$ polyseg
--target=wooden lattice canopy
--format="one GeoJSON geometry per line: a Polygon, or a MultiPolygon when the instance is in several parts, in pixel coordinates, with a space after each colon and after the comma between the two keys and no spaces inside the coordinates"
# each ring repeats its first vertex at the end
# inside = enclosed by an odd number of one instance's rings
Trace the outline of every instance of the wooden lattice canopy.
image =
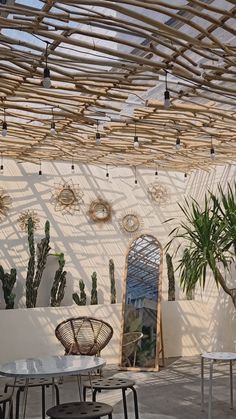
{"type": "Polygon", "coordinates": [[[194,0],[190,1],[182,0],[141,0],[44,0],[0,0],[0,120],[4,121],[4,108],[8,130],[7,137],[0,137],[0,152],[3,156],[34,162],[42,160],[66,160],[103,165],[122,165],[156,167],[160,169],[186,171],[198,168],[208,169],[212,165],[236,160],[236,26],[235,22],[236,6],[235,0],[194,0]],[[46,62],[50,71],[51,88],[43,88],[42,81],[46,62]],[[163,99],[166,88],[170,93],[170,108],[165,109],[163,99]],[[177,151],[174,146],[178,137],[183,148],[177,151]],[[134,135],[138,136],[139,147],[134,149],[134,135]],[[101,144],[96,144],[96,131],[101,135],[101,144]],[[53,121],[57,132],[53,136],[50,130],[53,121]]]}

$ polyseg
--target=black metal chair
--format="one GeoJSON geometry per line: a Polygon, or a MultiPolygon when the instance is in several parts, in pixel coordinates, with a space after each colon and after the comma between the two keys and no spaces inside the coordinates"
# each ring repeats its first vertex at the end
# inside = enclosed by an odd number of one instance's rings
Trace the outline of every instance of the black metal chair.
{"type": "MultiPolygon", "coordinates": [[[[37,387],[41,387],[42,395],[42,419],[46,418],[45,410],[46,412],[45,395],[46,388],[52,387],[53,384],[55,388],[56,403],[59,404],[60,402],[59,389],[57,385],[58,384],[53,383],[52,380],[48,379],[40,378],[42,379],[30,379],[29,381],[28,388],[37,387]]],[[[15,385],[13,383],[9,383],[5,384],[5,388],[4,391],[7,392],[9,387],[13,387],[17,388],[16,395],[15,419],[19,419],[20,413],[20,404],[21,394],[24,392],[25,388],[25,380],[23,379],[17,379],[15,385]]]]}
{"type": "Polygon", "coordinates": [[[10,419],[13,419],[13,405],[12,396],[12,392],[2,392],[0,395],[0,419],[4,419],[5,417],[7,403],[8,403],[9,411],[9,415],[10,419]]]}
{"type": "Polygon", "coordinates": [[[106,416],[110,419],[112,419],[112,413],[113,409],[112,406],[108,405],[104,403],[96,402],[71,402],[69,403],[65,403],[51,408],[47,411],[47,415],[52,419],[99,419],[102,417],[106,416]]]}
{"type": "MultiPolygon", "coordinates": [[[[126,390],[131,389],[133,394],[134,408],[135,415],[135,419],[139,419],[138,402],[136,389],[134,388],[135,382],[131,380],[123,378],[116,378],[110,377],[112,378],[100,378],[92,380],[92,400],[95,401],[97,392],[101,392],[103,390],[115,390],[120,389],[122,390],[122,394],[124,413],[124,419],[128,419],[127,405],[126,396],[126,390]]],[[[91,389],[91,384],[84,384],[83,391],[83,397],[86,401],[86,389],[89,388],[91,389]]]]}

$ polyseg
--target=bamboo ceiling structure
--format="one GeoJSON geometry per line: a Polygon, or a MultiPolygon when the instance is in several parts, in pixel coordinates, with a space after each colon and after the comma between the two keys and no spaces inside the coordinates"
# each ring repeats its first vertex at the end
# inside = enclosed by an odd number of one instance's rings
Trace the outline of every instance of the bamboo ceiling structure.
{"type": "Polygon", "coordinates": [[[27,0],[0,0],[0,120],[3,121],[4,108],[8,127],[8,136],[0,138],[0,152],[3,156],[23,161],[60,160],[104,165],[146,167],[187,172],[199,168],[206,170],[213,165],[236,161],[236,23],[236,0],[198,0],[173,2],[169,0],[79,0],[27,0]],[[51,75],[51,87],[47,89],[42,84],[46,56],[51,75]],[[166,76],[170,93],[171,108],[165,109],[163,100],[166,76]],[[50,135],[50,125],[53,117],[56,125],[56,135],[50,135]],[[101,135],[101,144],[97,146],[95,138],[97,127],[101,135]],[[141,147],[134,148],[135,129],[141,147]],[[176,152],[175,145],[178,136],[183,147],[176,152]],[[216,155],[213,160],[210,156],[210,150],[214,146],[216,155]]]}

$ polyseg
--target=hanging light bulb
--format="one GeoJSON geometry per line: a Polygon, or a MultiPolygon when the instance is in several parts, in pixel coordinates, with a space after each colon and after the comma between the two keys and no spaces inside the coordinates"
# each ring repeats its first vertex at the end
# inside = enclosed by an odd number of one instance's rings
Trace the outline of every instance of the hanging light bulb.
{"type": "Polygon", "coordinates": [[[139,148],[139,140],[137,135],[136,134],[136,121],[135,124],[135,128],[134,143],[134,148],[139,148]]]}
{"type": "Polygon", "coordinates": [[[215,157],[215,151],[212,138],[211,137],[211,142],[210,155],[211,159],[214,159],[215,157]]]}
{"type": "Polygon", "coordinates": [[[101,135],[99,131],[99,123],[97,119],[97,131],[95,137],[96,141],[96,145],[100,145],[101,143],[101,135]]]}
{"type": "Polygon", "coordinates": [[[156,167],[155,174],[155,176],[158,176],[158,172],[156,167]]]}
{"type": "Polygon", "coordinates": [[[48,67],[48,47],[49,43],[47,42],[46,46],[45,59],[45,65],[43,77],[43,82],[42,80],[43,87],[47,88],[51,88],[50,70],[48,67]]]}
{"type": "Polygon", "coordinates": [[[50,132],[51,135],[55,135],[56,134],[55,123],[54,121],[51,121],[51,125],[50,132]]]}
{"type": "Polygon", "coordinates": [[[164,100],[164,106],[167,110],[170,106],[170,93],[168,89],[167,80],[167,74],[168,74],[166,70],[165,72],[165,85],[164,100]]]}
{"type": "Polygon", "coordinates": [[[187,173],[185,171],[184,176],[185,181],[187,178],[187,173]]]}
{"type": "Polygon", "coordinates": [[[109,176],[108,165],[106,165],[106,177],[108,180],[109,176]]]}
{"type": "Polygon", "coordinates": [[[177,151],[180,150],[181,146],[181,142],[179,137],[177,137],[176,140],[176,146],[175,146],[177,151]]]}
{"type": "Polygon", "coordinates": [[[4,170],[3,161],[3,157],[1,153],[1,163],[0,168],[0,172],[2,175],[4,170]]]}
{"type": "Polygon", "coordinates": [[[7,125],[6,118],[5,107],[4,110],[4,118],[2,124],[2,136],[5,137],[7,136],[7,130],[8,126],[7,125]]]}
{"type": "Polygon", "coordinates": [[[42,170],[41,159],[40,162],[40,166],[38,174],[41,176],[42,174],[42,170]]]}
{"type": "Polygon", "coordinates": [[[134,182],[137,186],[138,180],[137,182],[137,177],[136,166],[134,170],[135,174],[135,178],[134,182]]]}
{"type": "Polygon", "coordinates": [[[54,118],[53,108],[52,110],[52,117],[51,124],[50,133],[51,135],[55,135],[56,133],[56,128],[54,118]]]}
{"type": "Polygon", "coordinates": [[[75,168],[73,159],[72,158],[71,169],[71,173],[74,174],[75,172],[75,168]]]}

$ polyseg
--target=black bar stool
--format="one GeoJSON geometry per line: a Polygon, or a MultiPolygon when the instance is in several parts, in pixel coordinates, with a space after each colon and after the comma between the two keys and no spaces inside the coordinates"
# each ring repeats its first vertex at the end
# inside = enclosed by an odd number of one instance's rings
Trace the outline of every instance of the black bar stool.
{"type": "MultiPolygon", "coordinates": [[[[52,380],[48,379],[40,378],[42,379],[30,379],[29,381],[28,388],[37,387],[41,387],[42,395],[42,419],[45,419],[46,417],[45,413],[46,409],[45,400],[45,390],[53,385],[53,384],[52,380]]],[[[23,379],[17,379],[16,384],[15,382],[15,388],[17,388],[16,397],[16,406],[15,419],[19,419],[20,411],[20,401],[21,395],[24,391],[25,387],[25,380],[23,379]]],[[[59,390],[58,386],[54,383],[56,399],[56,403],[58,404],[60,403],[59,390]]],[[[7,392],[9,387],[13,387],[14,385],[11,383],[6,383],[4,391],[7,392]]]]}
{"type": "Polygon", "coordinates": [[[104,416],[108,416],[108,419],[112,419],[112,410],[113,412],[112,406],[108,405],[104,403],[96,402],[71,402],[69,403],[65,403],[51,408],[46,412],[48,416],[52,419],[98,419],[104,416]]]}
{"type": "Polygon", "coordinates": [[[9,414],[10,419],[13,419],[13,408],[12,393],[10,392],[5,392],[0,394],[0,419],[4,419],[5,418],[6,408],[7,403],[8,403],[9,409],[9,414]]]}
{"type": "MultiPolygon", "coordinates": [[[[135,387],[134,389],[135,381],[123,378],[99,378],[92,381],[92,388],[93,392],[92,395],[93,401],[95,401],[97,392],[101,392],[103,390],[114,390],[121,389],[122,391],[123,406],[124,410],[124,415],[125,419],[128,419],[127,405],[126,398],[126,390],[131,389],[133,393],[134,408],[135,414],[135,419],[139,419],[138,405],[137,394],[135,387]]],[[[83,392],[83,397],[86,401],[86,389],[89,388],[91,389],[91,385],[89,383],[84,385],[83,392]]]]}

